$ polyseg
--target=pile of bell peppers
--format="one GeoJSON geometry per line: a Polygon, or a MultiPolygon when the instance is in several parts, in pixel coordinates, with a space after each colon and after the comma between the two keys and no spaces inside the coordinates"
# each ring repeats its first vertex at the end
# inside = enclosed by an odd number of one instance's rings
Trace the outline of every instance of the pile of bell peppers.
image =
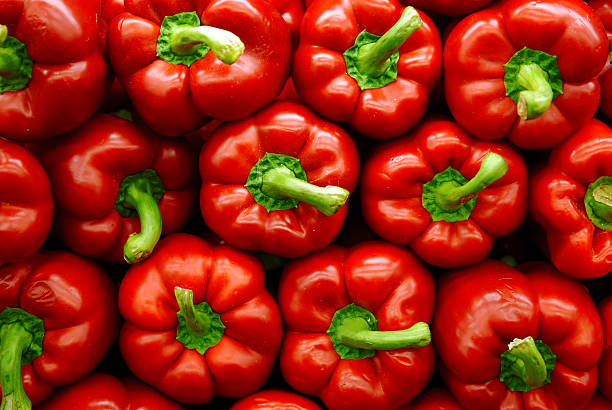
{"type": "Polygon", "coordinates": [[[257,409],[550,410],[612,409],[612,0],[12,0],[0,4],[0,410],[61,409],[257,409]]]}

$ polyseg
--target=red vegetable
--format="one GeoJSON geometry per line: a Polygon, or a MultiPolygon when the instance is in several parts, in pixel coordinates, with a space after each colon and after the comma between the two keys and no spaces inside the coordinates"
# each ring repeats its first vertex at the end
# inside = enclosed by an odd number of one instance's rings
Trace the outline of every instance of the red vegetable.
{"type": "Polygon", "coordinates": [[[118,320],[115,288],[102,269],[92,262],[73,254],[65,252],[41,253],[16,263],[0,267],[0,373],[2,377],[2,409],[30,409],[30,401],[35,404],[46,398],[56,386],[74,383],[91,372],[104,356],[113,343],[117,334],[118,320]]]}
{"type": "Polygon", "coordinates": [[[469,14],[490,4],[494,0],[402,0],[405,4],[420,8],[432,10],[440,14],[450,16],[459,16],[469,14]]]}
{"type": "Polygon", "coordinates": [[[598,308],[602,319],[604,335],[604,349],[599,364],[599,391],[612,401],[612,294],[598,304],[598,308]]]}
{"type": "Polygon", "coordinates": [[[22,141],[42,140],[74,129],[90,117],[101,104],[105,88],[106,65],[98,38],[100,5],[98,1],[42,0],[35,1],[15,0],[0,2],[0,135],[13,140],[22,141]]]}
{"type": "Polygon", "coordinates": [[[586,410],[611,410],[612,408],[612,402],[608,400],[607,400],[602,396],[599,394],[594,394],[593,399],[585,409],[586,410]]]}
{"type": "Polygon", "coordinates": [[[144,259],[150,254],[161,235],[178,231],[188,220],[195,204],[196,190],[195,180],[196,160],[188,145],[174,140],[160,138],[149,132],[145,132],[130,122],[108,114],[98,114],[81,128],[45,147],[40,157],[49,174],[53,186],[57,208],[55,229],[61,239],[72,249],[84,255],[116,262],[125,260],[131,263],[144,259]]]}
{"type": "Polygon", "coordinates": [[[413,133],[381,146],[367,161],[363,169],[361,192],[363,217],[372,230],[390,242],[410,246],[419,257],[431,264],[444,267],[457,267],[475,263],[487,257],[496,237],[508,235],[520,225],[525,216],[527,204],[527,177],[524,159],[508,145],[474,140],[453,122],[441,119],[425,120],[413,133]]]}
{"type": "Polygon", "coordinates": [[[263,390],[242,399],[234,404],[230,410],[313,410],[322,410],[319,406],[312,401],[298,394],[287,391],[272,389],[270,390],[263,390]]]}
{"type": "Polygon", "coordinates": [[[44,242],[51,228],[53,220],[54,207],[53,196],[48,176],[36,158],[28,151],[16,144],[0,138],[0,266],[8,262],[14,262],[36,252],[44,242]]]}
{"type": "Polygon", "coordinates": [[[530,212],[536,221],[545,228],[548,248],[552,262],[558,270],[568,275],[582,279],[603,276],[612,270],[612,201],[611,197],[612,187],[612,130],[600,121],[592,119],[588,124],[551,152],[548,165],[530,177],[530,212]]]}
{"type": "Polygon", "coordinates": [[[580,409],[588,404],[597,386],[597,362],[604,347],[601,320],[591,297],[582,284],[561,274],[546,263],[533,263],[519,266],[522,273],[501,262],[487,260],[481,263],[444,276],[438,283],[437,303],[432,330],[432,336],[440,361],[441,374],[454,397],[467,409],[580,409]]]}
{"type": "Polygon", "coordinates": [[[93,373],[75,384],[57,391],[53,396],[41,405],[37,406],[37,410],[68,410],[72,409],[103,410],[181,410],[183,407],[167,398],[155,390],[135,380],[126,380],[122,381],[110,375],[101,373],[93,373]]]}
{"type": "MultiPolygon", "coordinates": [[[[612,58],[612,49],[605,67],[599,75],[599,80],[601,88],[601,97],[599,105],[601,112],[609,118],[612,119],[612,66],[611,62],[612,58]]],[[[608,41],[612,45],[612,0],[595,0],[589,2],[589,4],[601,19],[605,27],[608,41]]]]}
{"type": "Polygon", "coordinates": [[[275,301],[264,287],[264,270],[256,257],[225,246],[213,247],[200,238],[185,234],[176,234],[163,239],[152,256],[145,261],[131,267],[122,281],[119,292],[119,309],[126,321],[121,330],[119,342],[122,355],[129,368],[137,377],[178,401],[190,404],[201,404],[209,401],[216,395],[227,397],[241,397],[254,393],[268,378],[277,355],[283,332],[280,314],[275,301]]]}
{"type": "Polygon", "coordinates": [[[608,43],[603,25],[595,13],[583,2],[568,0],[505,0],[465,18],[453,28],[445,44],[444,55],[445,94],[448,105],[457,122],[477,138],[496,139],[505,137],[521,148],[540,149],[553,147],[583,126],[596,112],[599,100],[600,88],[596,77],[603,67],[608,56],[608,43]]]}
{"type": "Polygon", "coordinates": [[[177,136],[198,128],[210,117],[221,120],[231,120],[245,117],[269,103],[281,90],[289,73],[291,41],[288,29],[273,5],[263,0],[214,0],[207,2],[200,1],[196,12],[193,2],[136,0],[126,3],[127,13],[119,15],[111,22],[109,29],[110,60],[115,71],[139,114],[151,128],[164,135],[177,136]]]}
{"type": "Polygon", "coordinates": [[[307,105],[320,115],[332,121],[348,124],[363,135],[379,139],[396,137],[413,127],[422,117],[427,107],[429,95],[440,77],[441,67],[441,45],[439,33],[429,17],[411,7],[403,8],[397,0],[383,0],[376,2],[356,0],[347,1],[331,0],[318,0],[310,6],[304,16],[301,29],[300,42],[293,61],[293,78],[296,89],[307,105]]]}
{"type": "Polygon", "coordinates": [[[392,409],[410,401],[424,389],[433,373],[435,360],[427,323],[431,320],[434,302],[434,282],[422,263],[407,250],[384,242],[366,242],[349,249],[332,246],[291,263],[285,269],[279,285],[278,300],[286,327],[286,333],[280,356],[280,367],[286,381],[295,389],[303,393],[320,397],[329,409],[392,409]]]}
{"type": "Polygon", "coordinates": [[[204,220],[211,229],[230,245],[249,250],[260,250],[275,255],[287,257],[299,257],[328,245],[340,231],[345,219],[347,207],[345,203],[358,178],[359,160],[354,142],[346,132],[336,125],[321,119],[302,106],[291,102],[277,102],[254,115],[242,120],[226,124],[216,130],[201,152],[199,165],[202,182],[200,205],[204,220]]]}
{"type": "Polygon", "coordinates": [[[439,388],[435,388],[428,390],[416,400],[410,404],[401,408],[400,410],[463,410],[463,409],[446,389],[439,388]]]}

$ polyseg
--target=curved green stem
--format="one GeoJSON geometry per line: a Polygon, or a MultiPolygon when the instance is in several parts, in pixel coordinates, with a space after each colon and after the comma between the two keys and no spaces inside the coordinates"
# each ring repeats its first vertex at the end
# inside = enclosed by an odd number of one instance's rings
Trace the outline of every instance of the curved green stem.
{"type": "Polygon", "coordinates": [[[473,178],[463,185],[457,186],[451,182],[443,184],[437,188],[437,200],[441,208],[447,210],[454,210],[460,207],[463,203],[467,202],[491,184],[504,176],[508,169],[506,162],[501,156],[495,153],[488,153],[484,158],[478,172],[473,178]]]}
{"type": "Polygon", "coordinates": [[[157,202],[149,192],[141,190],[137,185],[131,185],[126,192],[126,204],[131,205],[137,212],[140,220],[141,232],[130,235],[124,246],[124,258],[129,263],[135,263],[144,259],[150,255],[161,236],[162,228],[162,218],[157,202]]]}
{"type": "Polygon", "coordinates": [[[422,21],[417,12],[413,7],[406,7],[402,13],[400,18],[389,30],[374,43],[366,44],[359,48],[357,63],[359,71],[364,74],[374,77],[377,77],[386,71],[390,64],[390,58],[412,34],[422,26],[422,21]]]}
{"type": "Polygon", "coordinates": [[[418,322],[408,329],[393,331],[385,331],[371,330],[367,322],[362,318],[356,317],[354,318],[346,318],[338,328],[337,334],[343,344],[355,348],[373,350],[390,350],[404,348],[413,348],[426,346],[430,344],[431,340],[431,336],[429,326],[423,322],[418,322]]]}
{"type": "Polygon", "coordinates": [[[0,329],[0,384],[2,388],[2,401],[0,407],[1,410],[28,410],[32,407],[31,402],[24,391],[21,372],[22,360],[22,355],[32,342],[33,338],[32,334],[28,331],[19,323],[10,323],[3,325],[0,329]]]}
{"type": "Polygon", "coordinates": [[[198,27],[179,27],[174,29],[170,37],[170,47],[173,52],[179,55],[190,55],[195,53],[195,46],[202,44],[206,44],[218,59],[227,64],[231,64],[237,61],[242,54],[245,47],[239,37],[229,31],[209,26],[200,26],[198,27]]]}
{"type": "Polygon", "coordinates": [[[524,120],[537,118],[543,115],[549,108],[553,99],[553,91],[546,72],[537,64],[533,63],[520,66],[517,78],[517,82],[524,90],[519,93],[519,99],[517,105],[517,111],[520,118],[524,120]]]}
{"type": "Polygon", "coordinates": [[[201,335],[207,333],[212,322],[208,316],[197,311],[195,308],[193,300],[193,291],[189,289],[184,289],[176,286],[174,289],[175,296],[181,313],[190,329],[191,329],[196,333],[201,335]]]}
{"type": "Polygon", "coordinates": [[[263,176],[263,181],[261,187],[261,191],[268,196],[279,199],[289,198],[309,204],[324,214],[330,216],[336,213],[346,202],[350,192],[338,186],[332,186],[320,187],[309,183],[296,177],[292,171],[285,166],[281,166],[267,171],[263,176]]]}
{"type": "Polygon", "coordinates": [[[511,368],[512,373],[521,379],[525,383],[530,386],[536,387],[540,386],[546,381],[547,375],[547,368],[543,356],[537,348],[533,338],[530,336],[524,339],[514,339],[509,345],[508,353],[519,359],[514,362],[511,368]]]}

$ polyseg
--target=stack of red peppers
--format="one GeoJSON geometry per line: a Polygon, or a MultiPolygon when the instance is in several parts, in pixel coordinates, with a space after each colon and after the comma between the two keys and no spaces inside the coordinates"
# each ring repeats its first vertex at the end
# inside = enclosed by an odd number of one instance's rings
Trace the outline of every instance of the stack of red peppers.
{"type": "Polygon", "coordinates": [[[57,409],[195,409],[204,406],[240,409],[553,409],[557,410],[612,409],[612,0],[377,0],[0,0],[0,410],[57,409]]]}

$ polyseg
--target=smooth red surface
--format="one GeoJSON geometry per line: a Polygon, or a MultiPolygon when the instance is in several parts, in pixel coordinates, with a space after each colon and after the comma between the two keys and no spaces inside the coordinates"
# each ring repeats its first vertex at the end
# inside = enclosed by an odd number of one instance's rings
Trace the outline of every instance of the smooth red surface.
{"type": "Polygon", "coordinates": [[[311,400],[298,394],[292,392],[273,389],[268,390],[263,390],[244,398],[232,405],[231,410],[321,410],[321,408],[311,400]]]}
{"type": "MultiPolygon", "coordinates": [[[[599,108],[601,112],[609,118],[612,119],[612,65],[609,58],[605,67],[599,76],[599,80],[601,88],[601,96],[599,108]]],[[[612,43],[612,0],[595,0],[588,3],[602,20],[606,31],[608,42],[612,43]]]]}
{"type": "Polygon", "coordinates": [[[295,389],[305,394],[319,396],[329,409],[391,409],[407,403],[420,393],[428,383],[434,371],[434,352],[432,344],[421,348],[407,348],[376,352],[374,357],[358,360],[340,359],[326,333],[335,312],[350,303],[354,303],[372,312],[378,321],[378,330],[393,330],[406,329],[418,322],[431,322],[434,304],[434,281],[424,266],[409,250],[383,242],[366,242],[349,249],[332,246],[289,264],[282,275],[278,292],[278,300],[286,327],[286,332],[280,356],[280,367],[285,380],[295,389]]]}
{"type": "Polygon", "coordinates": [[[186,143],[173,139],[162,138],[125,120],[106,114],[97,114],[81,128],[44,147],[40,159],[48,172],[53,187],[57,208],[55,230],[60,238],[73,250],[87,256],[117,262],[123,261],[123,247],[129,235],[140,231],[139,217],[121,217],[114,208],[120,184],[125,177],[149,169],[154,169],[162,181],[165,192],[158,204],[162,217],[162,235],[180,230],[189,219],[195,205],[197,193],[195,155],[186,143]]]}
{"type": "Polygon", "coordinates": [[[267,379],[276,359],[283,333],[281,318],[276,302],[264,287],[264,270],[259,260],[254,256],[226,246],[214,247],[198,237],[186,234],[175,234],[163,239],[148,259],[131,267],[122,281],[119,292],[119,309],[125,321],[120,333],[119,344],[123,358],[134,375],[177,401],[189,404],[204,404],[217,395],[236,398],[255,393],[267,379]],[[226,328],[220,342],[201,355],[196,350],[188,349],[176,339],[177,314],[179,310],[174,294],[174,286],[193,290],[195,305],[206,301],[220,317],[226,328]]]}
{"type": "Polygon", "coordinates": [[[359,160],[355,144],[349,135],[338,126],[316,116],[305,107],[292,102],[278,102],[245,119],[224,125],[216,129],[201,151],[199,163],[202,186],[200,193],[200,207],[205,222],[215,233],[232,246],[248,250],[259,250],[279,256],[298,257],[322,248],[332,242],[342,227],[348,210],[346,204],[335,214],[328,217],[309,205],[300,202],[297,208],[267,212],[264,207],[256,203],[244,185],[253,166],[268,152],[288,155],[298,158],[305,171],[309,183],[320,186],[334,185],[344,188],[350,192],[356,187],[359,171],[359,160]]]}
{"type": "Polygon", "coordinates": [[[24,43],[33,62],[32,78],[26,88],[18,91],[8,91],[0,94],[0,135],[16,141],[28,141],[43,140],[76,128],[88,119],[101,104],[104,95],[107,66],[102,54],[102,47],[98,40],[100,10],[98,1],[64,0],[0,1],[0,22],[8,26],[8,34],[24,43]]]}
{"type": "Polygon", "coordinates": [[[530,190],[529,203],[531,216],[546,230],[547,242],[551,260],[557,269],[566,274],[581,279],[600,277],[612,271],[612,232],[598,228],[589,220],[585,210],[584,198],[588,185],[600,177],[612,175],[612,130],[602,122],[592,119],[580,130],[551,152],[548,164],[536,173],[530,176],[530,190]]]}
{"type": "Polygon", "coordinates": [[[408,405],[402,407],[398,410],[464,410],[446,389],[440,388],[434,388],[429,390],[428,390],[417,399],[408,405]]]}
{"type": "Polygon", "coordinates": [[[281,90],[289,74],[291,41],[289,30],[281,16],[271,3],[264,0],[242,0],[182,1],[162,2],[150,0],[126,0],[125,5],[128,12],[115,17],[109,27],[109,51],[112,65],[138,113],[152,129],[164,135],[177,136],[200,127],[209,117],[225,121],[244,117],[263,107],[276,97],[281,90]],[[194,12],[196,8],[202,24],[229,30],[238,36],[246,46],[244,52],[235,64],[228,65],[220,61],[210,52],[189,67],[181,64],[171,64],[155,56],[159,29],[163,17],[181,12],[194,12]]]}
{"type": "Polygon", "coordinates": [[[31,255],[37,251],[46,239],[52,225],[54,213],[53,195],[48,177],[38,160],[27,150],[16,144],[0,138],[0,266],[9,262],[14,262],[24,257],[31,255]]]}
{"type": "Polygon", "coordinates": [[[490,140],[506,137],[519,147],[529,149],[543,149],[555,146],[579,129],[593,116],[599,104],[600,88],[597,76],[608,58],[608,43],[603,25],[598,17],[584,2],[571,0],[505,0],[465,18],[454,27],[445,43],[444,54],[444,70],[446,100],[453,115],[459,124],[476,137],[490,140]],[[519,50],[526,46],[556,56],[563,83],[563,94],[554,99],[545,114],[537,119],[521,120],[518,116],[515,102],[506,95],[503,65],[519,50]]]}
{"type": "Polygon", "coordinates": [[[593,399],[585,409],[586,410],[612,410],[612,401],[610,401],[605,398],[599,394],[596,393],[593,397],[593,399]]]}
{"type": "Polygon", "coordinates": [[[588,404],[597,386],[597,364],[603,348],[603,333],[600,317],[588,291],[580,282],[563,275],[544,262],[520,265],[521,272],[501,262],[488,259],[481,263],[443,276],[438,283],[437,303],[432,330],[432,338],[440,359],[441,374],[454,397],[467,409],[580,409],[588,404]],[[550,383],[526,393],[512,392],[499,380],[500,354],[508,349],[508,343],[515,338],[524,338],[528,336],[542,340],[557,357],[550,383]]]}
{"type": "Polygon", "coordinates": [[[75,384],[57,391],[48,400],[36,407],[36,410],[179,410],[185,408],[167,398],[157,391],[135,380],[120,380],[113,376],[102,373],[93,373],[75,384]]]}
{"type": "Polygon", "coordinates": [[[418,256],[430,264],[445,267],[457,267],[479,262],[487,256],[496,237],[508,235],[520,225],[525,216],[527,205],[527,175],[525,163],[521,155],[507,144],[475,140],[453,122],[443,119],[430,119],[425,121],[412,133],[380,146],[368,159],[363,168],[361,184],[362,215],[369,227],[386,240],[401,245],[409,245],[418,256]],[[495,152],[504,158],[508,166],[508,172],[478,195],[475,207],[468,220],[459,222],[433,221],[429,213],[422,205],[422,186],[440,172],[451,166],[469,180],[477,173],[484,156],[490,152],[495,152]]]}
{"type": "Polygon", "coordinates": [[[609,296],[598,304],[598,308],[601,316],[604,333],[604,348],[602,356],[599,363],[599,391],[612,401],[612,296],[609,296]]]}
{"type": "Polygon", "coordinates": [[[452,16],[459,16],[468,14],[480,9],[490,4],[494,0],[402,0],[403,3],[419,8],[431,10],[443,15],[452,16]]]}
{"type": "Polygon", "coordinates": [[[69,252],[40,252],[15,264],[9,264],[0,268],[0,311],[7,307],[18,307],[42,319],[45,330],[42,355],[34,359],[30,364],[22,366],[22,378],[26,394],[34,404],[44,400],[56,386],[74,383],[92,371],[115,341],[119,324],[116,289],[104,271],[97,264],[69,252]]]}
{"type": "Polygon", "coordinates": [[[398,20],[404,8],[397,0],[383,0],[374,2],[369,0],[317,0],[307,9],[302,22],[300,42],[293,61],[293,78],[296,89],[306,104],[320,115],[332,121],[345,123],[364,135],[378,139],[395,137],[409,130],[423,117],[428,103],[429,95],[439,79],[442,67],[440,36],[437,29],[428,16],[419,11],[423,26],[411,35],[399,49],[398,74],[397,80],[381,88],[362,91],[355,80],[347,74],[343,53],[353,45],[359,33],[363,30],[381,36],[398,20]]]}

